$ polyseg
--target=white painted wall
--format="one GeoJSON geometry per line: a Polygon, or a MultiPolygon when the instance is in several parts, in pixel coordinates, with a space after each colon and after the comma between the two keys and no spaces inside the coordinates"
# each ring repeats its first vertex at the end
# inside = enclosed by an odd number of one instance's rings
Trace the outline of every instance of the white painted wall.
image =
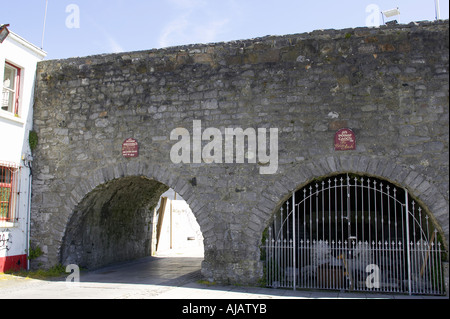
{"type": "MultiPolygon", "coordinates": [[[[161,233],[160,242],[156,255],[174,254],[181,253],[192,256],[193,257],[203,255],[203,237],[197,221],[192,211],[186,201],[178,194],[175,201],[174,191],[170,188],[168,191],[161,195],[161,197],[167,197],[168,199],[163,220],[161,233]],[[171,238],[171,223],[172,225],[172,249],[170,246],[171,238]],[[172,207],[172,221],[170,217],[170,211],[172,207]]],[[[157,225],[157,220],[155,220],[153,225],[157,225]]],[[[159,203],[156,209],[157,211],[159,208],[159,203]]]]}

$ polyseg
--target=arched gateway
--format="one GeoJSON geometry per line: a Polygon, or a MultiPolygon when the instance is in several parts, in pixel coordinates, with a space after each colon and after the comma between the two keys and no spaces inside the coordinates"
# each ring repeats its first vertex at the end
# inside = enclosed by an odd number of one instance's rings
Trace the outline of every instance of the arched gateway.
{"type": "Polygon", "coordinates": [[[264,235],[263,244],[263,255],[265,262],[265,274],[266,284],[271,287],[311,288],[359,291],[406,292],[420,294],[443,294],[445,290],[442,263],[445,254],[441,236],[428,215],[409,194],[407,190],[398,187],[386,181],[371,177],[364,177],[353,174],[341,174],[314,181],[296,192],[283,205],[264,235]]]}
{"type": "MultiPolygon", "coordinates": [[[[438,229],[438,235],[417,240],[426,245],[442,242],[441,249],[447,251],[449,231],[448,178],[448,21],[429,23],[326,31],[232,42],[103,55],[42,62],[38,64],[34,111],[34,126],[39,142],[34,152],[30,232],[31,246],[44,252],[32,265],[46,267],[69,262],[95,266],[101,263],[149,255],[148,228],[156,198],[169,186],[187,201],[200,227],[204,240],[203,276],[208,280],[226,283],[257,284],[264,276],[264,262],[260,260],[263,233],[292,194],[315,180],[341,174],[349,174],[350,184],[340,187],[334,205],[346,205],[345,189],[350,188],[351,201],[361,205],[367,186],[366,178],[377,178],[377,184],[369,186],[378,196],[371,206],[348,207],[338,218],[347,217],[356,224],[318,222],[328,231],[296,233],[296,236],[314,236],[331,246],[330,236],[344,237],[352,248],[354,235],[356,246],[370,240],[402,244],[403,254],[398,246],[390,246],[382,252],[402,255],[402,272],[406,261],[419,262],[405,257],[407,241],[415,242],[412,221],[427,222],[411,211],[409,240],[391,235],[401,229],[384,217],[389,210],[407,210],[404,192],[408,191],[408,209],[421,207],[423,218],[438,229]],[[392,224],[382,226],[383,234],[371,226],[375,217],[367,212],[384,211],[376,216],[392,224]],[[399,203],[387,207],[395,187],[399,203]],[[352,211],[362,211],[357,223],[352,211]]],[[[387,275],[385,265],[379,265],[381,278],[410,281],[413,288],[417,268],[409,267],[410,277],[387,275]]],[[[325,179],[324,191],[335,190],[334,181],[325,179]]],[[[421,260],[419,274],[424,264],[423,278],[433,266],[421,260]]],[[[309,204],[309,209],[317,209],[326,215],[331,210],[309,204]]],[[[303,199],[297,191],[295,206],[303,199]]],[[[427,262],[436,255],[431,250],[427,262]]],[[[370,200],[364,196],[364,206],[370,200]]],[[[315,182],[311,191],[316,192],[315,182]]]]}

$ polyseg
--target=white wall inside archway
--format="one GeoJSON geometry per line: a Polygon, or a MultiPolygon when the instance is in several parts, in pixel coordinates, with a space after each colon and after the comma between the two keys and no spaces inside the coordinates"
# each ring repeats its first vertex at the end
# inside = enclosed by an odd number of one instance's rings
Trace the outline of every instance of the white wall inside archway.
{"type": "Polygon", "coordinates": [[[152,241],[154,244],[152,248],[153,255],[160,256],[204,257],[203,236],[200,227],[192,211],[186,201],[172,189],[169,190],[162,194],[159,202],[155,210],[154,236],[156,237],[158,221],[160,214],[161,199],[166,196],[167,202],[162,221],[158,247],[156,250],[156,240],[152,241]]]}

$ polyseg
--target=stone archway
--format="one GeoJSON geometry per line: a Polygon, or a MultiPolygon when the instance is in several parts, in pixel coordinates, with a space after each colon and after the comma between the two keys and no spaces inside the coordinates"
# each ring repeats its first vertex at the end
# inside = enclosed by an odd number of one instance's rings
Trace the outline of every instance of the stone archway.
{"type": "Polygon", "coordinates": [[[152,234],[153,226],[153,210],[157,205],[160,195],[169,188],[160,182],[143,177],[136,176],[117,179],[108,182],[97,187],[84,197],[82,201],[76,206],[67,226],[60,253],[61,265],[76,264],[86,269],[97,268],[111,263],[124,261],[143,257],[151,255],[152,234]]]}
{"type": "MultiPolygon", "coordinates": [[[[97,237],[97,244],[106,243],[107,238],[106,233],[115,227],[110,228],[106,225],[100,225],[102,215],[108,214],[115,215],[119,220],[126,210],[122,204],[116,206],[122,199],[130,198],[126,202],[133,201],[133,209],[125,213],[140,215],[137,219],[128,223],[126,227],[131,227],[136,224],[150,222],[148,213],[158,202],[159,196],[170,187],[183,197],[191,209],[200,227],[205,243],[212,234],[210,220],[205,218],[204,209],[205,204],[196,194],[190,181],[173,173],[169,170],[159,166],[137,161],[129,161],[85,172],[85,176],[73,183],[71,190],[66,196],[60,192],[55,192],[51,202],[61,207],[57,211],[50,208],[43,216],[54,221],[50,231],[47,224],[35,221],[33,230],[42,234],[39,241],[35,240],[33,244],[41,248],[44,254],[31,262],[34,267],[44,264],[48,267],[58,264],[64,261],[68,262],[83,261],[95,267],[99,265],[94,258],[82,257],[79,252],[81,248],[87,248],[86,243],[82,243],[81,238],[88,239],[95,239],[86,231],[80,239],[73,235],[88,223],[101,231],[97,237]]],[[[127,234],[121,233],[122,239],[127,234]]],[[[129,245],[133,245],[131,240],[129,245]]],[[[122,257],[126,258],[126,254],[122,257]]]]}
{"type": "Polygon", "coordinates": [[[415,199],[411,197],[407,190],[382,179],[348,173],[320,177],[312,181],[300,190],[296,190],[275,215],[272,223],[265,231],[263,246],[266,285],[272,287],[311,288],[340,290],[407,292],[421,294],[444,294],[444,274],[442,261],[446,260],[441,235],[415,199]],[[367,283],[367,269],[376,267],[376,284],[367,283]]]}
{"type": "Polygon", "coordinates": [[[390,159],[382,157],[359,155],[338,155],[323,157],[315,161],[306,162],[298,165],[287,172],[280,174],[280,178],[274,182],[273,186],[266,188],[265,198],[273,202],[272,208],[269,208],[268,200],[256,207],[264,217],[264,221],[261,225],[261,234],[269,224],[273,215],[291,195],[293,191],[300,189],[316,178],[341,173],[351,173],[377,177],[392,183],[397,186],[406,188],[425,210],[438,230],[443,235],[445,249],[448,250],[449,230],[449,216],[448,205],[444,196],[434,184],[426,176],[403,165],[396,163],[390,159]]]}
{"type": "MultiPolygon", "coordinates": [[[[291,197],[293,192],[303,188],[315,179],[345,173],[349,173],[379,178],[387,181],[398,187],[407,189],[409,193],[430,218],[432,223],[442,237],[440,238],[443,244],[442,251],[448,252],[449,224],[449,213],[447,200],[430,178],[421,172],[415,170],[408,166],[396,162],[389,158],[378,156],[354,155],[339,155],[328,155],[316,160],[308,161],[292,166],[285,171],[281,171],[279,176],[273,180],[270,186],[266,187],[262,193],[262,198],[253,211],[254,216],[253,221],[258,225],[260,232],[259,246],[262,250],[263,244],[264,232],[272,221],[274,216],[285,202],[291,197]]],[[[260,278],[263,279],[263,260],[260,264],[260,278]]],[[[444,280],[448,282],[448,275],[444,269],[444,280]]],[[[443,256],[448,255],[444,252],[443,256]]]]}
{"type": "Polygon", "coordinates": [[[189,46],[43,62],[38,65],[34,114],[34,128],[39,137],[39,144],[33,155],[33,193],[30,225],[32,246],[41,248],[44,254],[33,263],[50,267],[58,263],[64,236],[75,209],[98,187],[116,179],[143,176],[172,188],[186,200],[196,217],[204,237],[205,258],[202,266],[205,277],[211,280],[243,284],[256,283],[261,272],[259,248],[262,234],[277,208],[295,190],[317,177],[344,172],[380,177],[409,190],[434,219],[448,242],[448,146],[446,138],[448,129],[448,91],[441,83],[449,62],[442,58],[448,38],[448,24],[439,22],[374,31],[366,28],[265,38],[225,43],[189,46]],[[194,123],[201,119],[202,127],[222,130],[228,128],[278,128],[278,172],[272,175],[259,174],[262,163],[233,163],[194,161],[194,151],[191,163],[175,163],[169,158],[175,142],[170,133],[177,128],[186,129],[192,138],[192,152],[197,144],[194,123]],[[358,139],[356,150],[335,152],[332,147],[334,131],[344,127],[352,128],[358,139]],[[139,157],[124,158],[120,146],[130,137],[139,141],[139,157]]]}

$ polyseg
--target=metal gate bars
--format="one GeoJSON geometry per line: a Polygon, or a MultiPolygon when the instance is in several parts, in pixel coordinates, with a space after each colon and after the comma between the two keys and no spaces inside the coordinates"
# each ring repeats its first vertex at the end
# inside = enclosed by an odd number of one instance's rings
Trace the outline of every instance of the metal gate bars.
{"type": "Polygon", "coordinates": [[[387,182],[375,179],[347,175],[334,177],[311,184],[301,190],[293,193],[291,198],[283,205],[265,234],[264,250],[266,283],[268,287],[327,289],[437,295],[444,295],[443,272],[441,260],[443,253],[438,237],[438,233],[427,216],[416,202],[410,199],[406,189],[399,189],[387,182]]]}

